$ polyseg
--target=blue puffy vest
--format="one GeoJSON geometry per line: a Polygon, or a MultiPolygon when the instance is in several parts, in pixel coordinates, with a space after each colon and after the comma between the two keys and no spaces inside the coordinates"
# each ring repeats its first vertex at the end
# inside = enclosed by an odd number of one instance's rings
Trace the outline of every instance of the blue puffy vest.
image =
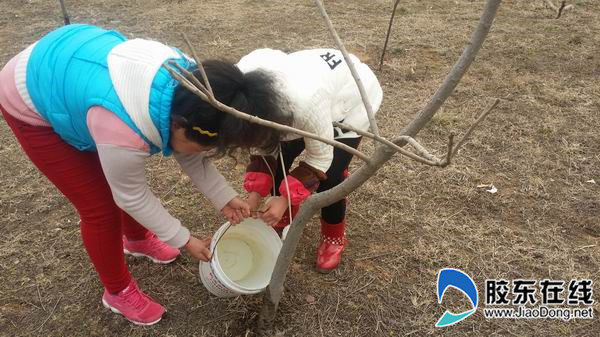
{"type": "MultiPolygon", "coordinates": [[[[160,68],[153,80],[150,95],[149,108],[151,120],[162,138],[162,149],[151,142],[135,125],[120,100],[112,83],[107,63],[107,56],[113,48],[127,40],[124,36],[115,31],[110,31],[89,25],[74,24],[62,27],[47,34],[34,46],[27,65],[26,83],[29,94],[36,109],[51,125],[57,134],[69,144],[83,151],[94,151],[96,147],[88,129],[86,121],[88,110],[93,106],[102,106],[114,113],[149,144],[152,154],[161,151],[168,156],[172,151],[169,146],[170,126],[170,112],[173,95],[178,83],[164,68],[160,68]]],[[[183,56],[176,61],[185,68],[190,68],[193,64],[183,56]]]]}

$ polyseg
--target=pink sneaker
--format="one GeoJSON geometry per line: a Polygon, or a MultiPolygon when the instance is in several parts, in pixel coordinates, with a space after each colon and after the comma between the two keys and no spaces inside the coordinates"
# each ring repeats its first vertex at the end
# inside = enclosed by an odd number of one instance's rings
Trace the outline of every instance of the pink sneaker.
{"type": "Polygon", "coordinates": [[[156,235],[148,231],[144,240],[130,241],[124,236],[123,237],[124,253],[137,257],[143,256],[148,258],[155,263],[167,264],[175,260],[180,253],[179,249],[174,248],[159,240],[156,235]]]}
{"type": "Polygon", "coordinates": [[[133,279],[126,288],[117,294],[113,295],[105,290],[102,298],[102,302],[105,307],[116,313],[120,314],[133,323],[137,325],[152,325],[160,321],[165,311],[163,307],[141,291],[137,286],[136,282],[133,279]]]}

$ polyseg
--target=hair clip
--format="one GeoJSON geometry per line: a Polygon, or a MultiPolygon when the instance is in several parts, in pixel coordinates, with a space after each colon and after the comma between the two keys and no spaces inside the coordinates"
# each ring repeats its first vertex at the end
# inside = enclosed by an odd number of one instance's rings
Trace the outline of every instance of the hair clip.
{"type": "Polygon", "coordinates": [[[210,137],[214,137],[218,135],[218,133],[216,132],[211,132],[204,130],[201,128],[197,126],[196,126],[192,129],[197,131],[201,134],[206,135],[210,137]]]}

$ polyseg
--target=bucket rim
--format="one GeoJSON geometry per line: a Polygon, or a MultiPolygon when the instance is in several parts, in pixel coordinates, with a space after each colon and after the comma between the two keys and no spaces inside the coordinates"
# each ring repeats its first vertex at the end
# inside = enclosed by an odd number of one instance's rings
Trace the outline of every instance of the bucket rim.
{"type": "MultiPolygon", "coordinates": [[[[229,221],[226,222],[220,227],[212,238],[210,248],[213,255],[209,263],[212,272],[221,280],[230,288],[237,289],[244,294],[256,294],[262,292],[270,283],[270,279],[263,288],[251,288],[245,287],[231,280],[217,263],[218,259],[217,246],[221,237],[232,227],[243,225],[245,221],[251,219],[247,219],[236,225],[232,225],[229,221]]],[[[261,220],[252,218],[251,220],[254,220],[263,223],[267,232],[272,232],[278,239],[280,251],[283,244],[276,231],[261,220]]]]}

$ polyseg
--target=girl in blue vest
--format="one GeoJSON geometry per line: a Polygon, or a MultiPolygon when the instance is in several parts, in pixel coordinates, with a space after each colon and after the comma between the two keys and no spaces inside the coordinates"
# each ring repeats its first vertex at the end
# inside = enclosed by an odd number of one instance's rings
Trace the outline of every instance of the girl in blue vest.
{"type": "MultiPolygon", "coordinates": [[[[196,186],[228,220],[235,224],[250,214],[248,204],[241,199],[207,158],[206,151],[221,155],[243,148],[253,147],[273,151],[281,138],[277,131],[246,122],[217,110],[178,84],[162,65],[172,59],[201,79],[194,63],[178,50],[154,41],[139,39],[129,40],[119,33],[88,25],[69,25],[51,32],[13,58],[0,72],[0,111],[33,164],[70,200],[79,213],[81,230],[84,245],[105,289],[102,298],[103,305],[137,324],[150,325],[159,321],[166,310],[139,289],[127,269],[123,253],[147,257],[157,263],[169,263],[179,255],[179,249],[183,248],[195,258],[206,261],[210,258],[209,239],[196,239],[180,221],[169,214],[148,187],[144,171],[145,158],[160,151],[166,156],[173,155],[196,186]]],[[[206,61],[205,68],[216,98],[223,103],[262,118],[288,124],[281,108],[284,104],[274,92],[269,76],[259,71],[243,73],[234,65],[220,61],[206,61]]]]}

